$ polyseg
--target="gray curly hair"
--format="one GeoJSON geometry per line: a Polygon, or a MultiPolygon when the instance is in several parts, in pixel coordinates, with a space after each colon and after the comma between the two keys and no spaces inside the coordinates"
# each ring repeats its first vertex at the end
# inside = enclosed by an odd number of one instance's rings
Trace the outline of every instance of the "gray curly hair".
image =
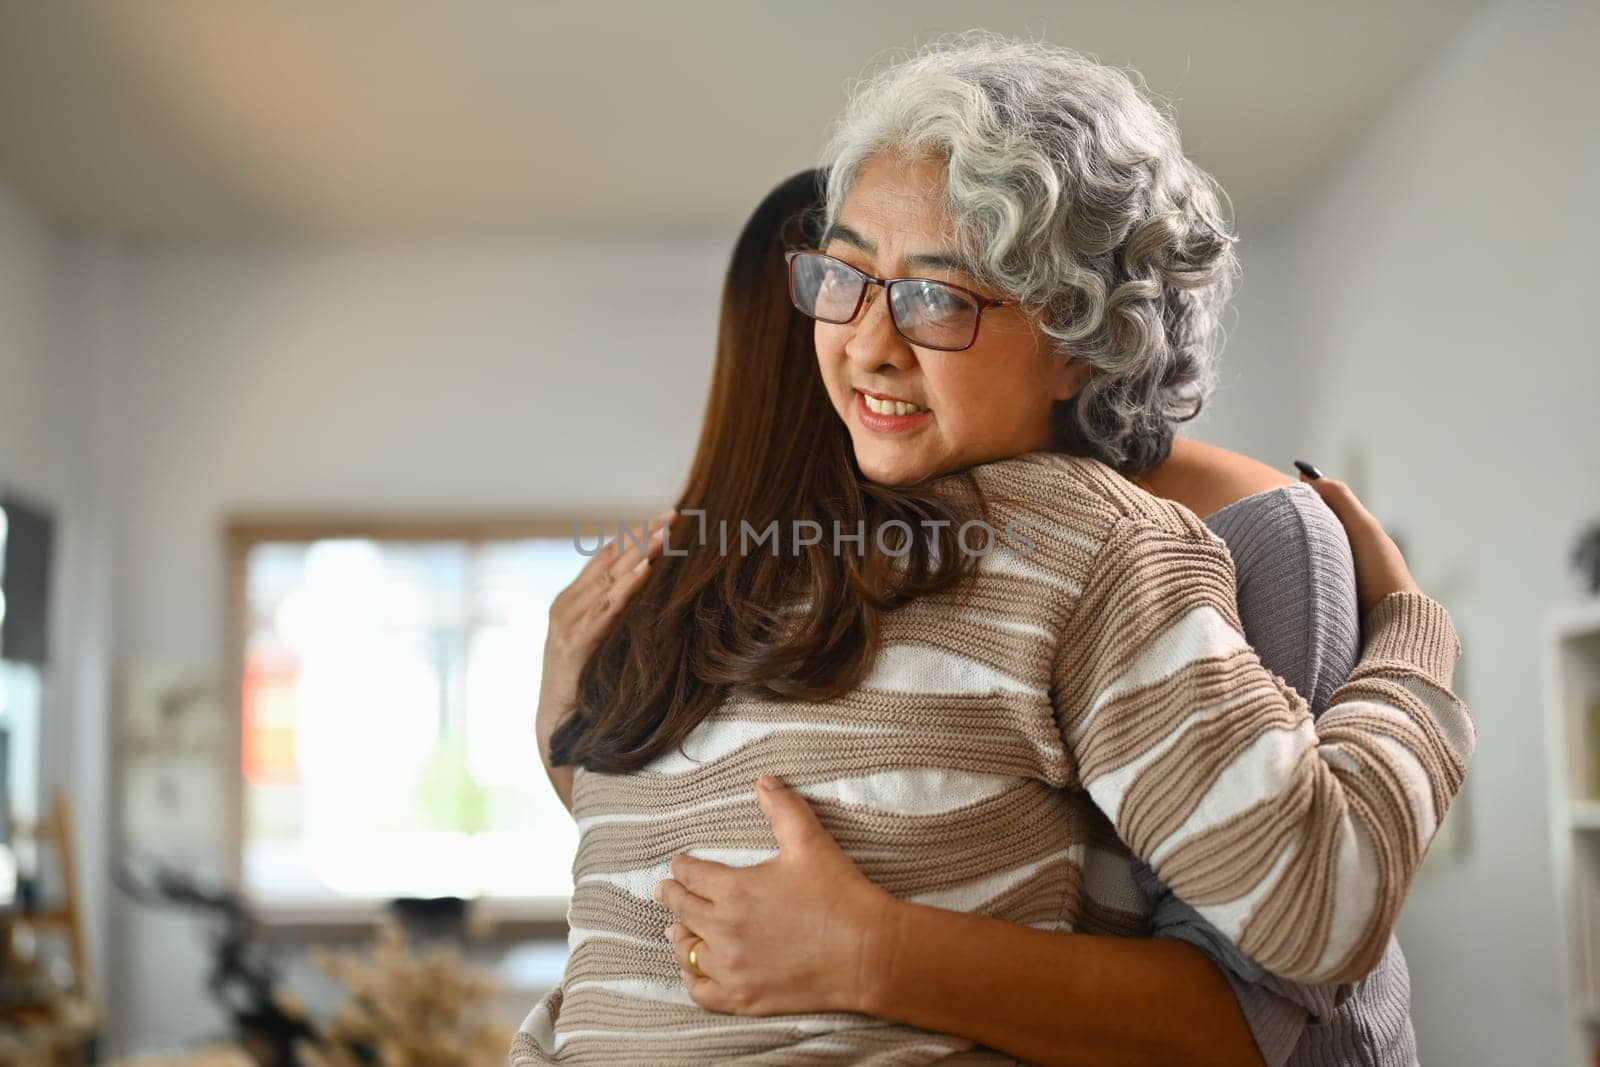
{"type": "Polygon", "coordinates": [[[1214,360],[1224,338],[1220,319],[1238,273],[1233,236],[1221,211],[1221,187],[1183,154],[1175,122],[1144,97],[1128,74],[1063,47],[976,31],[945,37],[884,69],[855,88],[827,147],[826,225],[832,226],[856,174],[879,153],[938,157],[948,166],[944,208],[971,273],[1015,300],[1044,309],[1044,328],[1060,348],[1095,368],[1078,396],[1057,406],[1056,427],[1063,447],[1132,473],[1154,467],[1170,453],[1174,424],[1197,416],[1214,383],[1214,360]]]}

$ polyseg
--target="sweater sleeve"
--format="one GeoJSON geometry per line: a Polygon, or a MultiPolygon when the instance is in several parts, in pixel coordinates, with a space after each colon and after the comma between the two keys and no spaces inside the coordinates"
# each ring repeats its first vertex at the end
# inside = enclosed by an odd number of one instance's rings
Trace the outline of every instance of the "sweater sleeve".
{"type": "Polygon", "coordinates": [[[1272,974],[1308,984],[1354,981],[1377,965],[1432,834],[1460,783],[1475,740],[1471,716],[1449,688],[1459,645],[1445,609],[1421,594],[1392,594],[1365,615],[1363,658],[1316,722],[1303,698],[1264,666],[1245,638],[1236,607],[1234,566],[1222,542],[1198,524],[1181,531],[1132,515],[1115,525],[1078,599],[1057,658],[1054,692],[1058,720],[1080,781],[1129,846],[1184,901],[1272,974]]]}
{"type": "MultiPolygon", "coordinates": [[[[1298,483],[1254,494],[1205,517],[1205,525],[1223,539],[1236,568],[1238,610],[1244,633],[1266,667],[1307,698],[1314,718],[1325,710],[1333,693],[1353,669],[1360,653],[1359,617],[1353,560],[1345,530],[1316,492],[1298,483]]],[[[1151,935],[1188,942],[1212,959],[1231,986],[1266,1067],[1280,1067],[1294,1056],[1310,1021],[1319,1025],[1314,1045],[1325,1050],[1333,1037],[1349,1038],[1340,1056],[1378,1063],[1410,1062],[1409,996],[1403,955],[1392,936],[1380,967],[1357,984],[1317,986],[1291,982],[1268,973],[1156,878],[1147,864],[1135,862],[1134,876],[1152,903],[1151,935]],[[1355,1025],[1355,1007],[1361,1011],[1360,1025],[1355,1025]]]]}

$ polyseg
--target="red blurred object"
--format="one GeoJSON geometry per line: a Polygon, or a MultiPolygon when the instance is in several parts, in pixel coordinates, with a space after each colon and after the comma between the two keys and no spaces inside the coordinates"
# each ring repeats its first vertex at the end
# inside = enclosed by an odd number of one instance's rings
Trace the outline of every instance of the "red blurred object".
{"type": "Polygon", "coordinates": [[[297,704],[298,664],[294,657],[258,651],[248,656],[243,675],[242,700],[242,771],[246,781],[256,786],[290,786],[300,784],[297,756],[298,708],[297,704]]]}

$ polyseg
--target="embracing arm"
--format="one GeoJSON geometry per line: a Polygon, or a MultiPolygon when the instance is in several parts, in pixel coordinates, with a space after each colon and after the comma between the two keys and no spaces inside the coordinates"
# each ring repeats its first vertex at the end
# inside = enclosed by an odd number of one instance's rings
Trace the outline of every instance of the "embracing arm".
{"type": "MultiPolygon", "coordinates": [[[[1306,1023],[1305,997],[1294,997],[1177,898],[1141,864],[1140,884],[1155,901],[1153,940],[1039,931],[994,919],[910,905],[895,911],[900,959],[879,966],[870,992],[874,1014],[970,1037],[1035,1063],[1178,1062],[1261,1063],[1263,1048],[1286,1054],[1306,1023]],[[998,991],[991,999],[970,996],[977,987],[998,991]]],[[[1250,458],[1180,438],[1168,461],[1136,480],[1148,490],[1186,505],[1226,538],[1238,565],[1240,615],[1248,636],[1268,667],[1305,694],[1318,712],[1355,663],[1358,648],[1354,571],[1344,529],[1308,487],[1285,491],[1294,481],[1250,458]]],[[[1306,989],[1331,1003],[1332,992],[1306,989]]]]}
{"type": "MultiPolygon", "coordinates": [[[[1140,884],[1155,901],[1153,940],[1039,931],[982,917],[911,905],[896,910],[900,959],[882,966],[871,994],[876,1014],[968,1036],[1035,1063],[1159,1062],[1260,1064],[1266,1048],[1280,1062],[1304,1029],[1308,1003],[1331,1010],[1332,988],[1292,986],[1264,972],[1140,865],[1140,884]],[[973,998],[972,988],[1000,990],[994,998],[973,998]],[[1178,942],[1205,954],[1171,951],[1178,942]]],[[[1320,711],[1355,664],[1359,644],[1354,572],[1344,529],[1312,491],[1253,459],[1180,438],[1167,462],[1135,479],[1149,491],[1186,505],[1226,538],[1238,566],[1239,613],[1247,635],[1269,669],[1286,679],[1320,711]]]]}
{"type": "Polygon", "coordinates": [[[1096,936],[1043,929],[902,900],[871,882],[830,835],[799,792],[765,778],[755,793],[779,847],[775,858],[743,868],[681,854],[670,859],[671,877],[659,883],[656,898],[676,916],[667,930],[689,996],[709,1010],[749,1015],[852,1011],[965,1037],[1032,1063],[1053,1065],[1138,1064],[1260,1064],[1253,1037],[1222,974],[1195,948],[1177,941],[1096,936]],[[687,953],[704,938],[704,975],[691,972],[687,953]]]}
{"type": "Polygon", "coordinates": [[[1232,990],[1217,968],[1198,949],[1171,939],[1133,939],[1040,930],[997,919],[895,900],[875,944],[870,984],[863,990],[863,1012],[973,1039],[1032,1063],[1053,1065],[1140,1064],[1257,1064],[1261,1059],[1232,990]]]}
{"type": "Polygon", "coordinates": [[[1460,783],[1473,743],[1472,719],[1448,688],[1459,648],[1447,614],[1406,580],[1366,610],[1364,656],[1319,723],[1314,723],[1304,700],[1264,667],[1245,639],[1235,610],[1233,565],[1220,542],[1187,513],[1186,525],[1134,515],[1115,529],[1084,592],[1057,673],[1057,711],[1084,785],[1127,843],[1172,889],[1267,970],[1300,982],[1354,981],[1376,965],[1437,822],[1460,783]]]}
{"type": "MultiPolygon", "coordinates": [[[[1360,653],[1359,612],[1351,547],[1345,529],[1310,486],[1294,484],[1272,472],[1275,482],[1209,513],[1193,508],[1226,543],[1237,569],[1239,614],[1246,636],[1266,666],[1308,699],[1313,716],[1320,714],[1356,664],[1360,653]]],[[[1267,1065],[1286,1063],[1300,1043],[1309,1021],[1329,1022],[1356,985],[1312,986],[1288,982],[1268,973],[1164,885],[1142,862],[1135,867],[1136,880],[1153,903],[1153,935],[1193,944],[1218,965],[1231,986],[1267,1065]]],[[[1392,982],[1364,978],[1362,996],[1366,1005],[1392,998],[1392,982]]],[[[1390,940],[1391,966],[1403,969],[1395,943],[1390,940]]],[[[1408,1015],[1406,1003],[1393,1005],[1408,1015]]]]}

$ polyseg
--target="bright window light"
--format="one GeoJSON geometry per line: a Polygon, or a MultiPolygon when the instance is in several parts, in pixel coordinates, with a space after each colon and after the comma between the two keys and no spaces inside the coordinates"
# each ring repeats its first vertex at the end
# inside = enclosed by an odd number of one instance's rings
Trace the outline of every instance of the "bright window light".
{"type": "Polygon", "coordinates": [[[246,555],[247,630],[243,678],[244,878],[252,898],[263,903],[304,904],[442,895],[555,899],[569,895],[577,831],[541,769],[534,733],[542,651],[550,602],[586,562],[568,537],[475,542],[350,540],[254,543],[246,555]]]}

